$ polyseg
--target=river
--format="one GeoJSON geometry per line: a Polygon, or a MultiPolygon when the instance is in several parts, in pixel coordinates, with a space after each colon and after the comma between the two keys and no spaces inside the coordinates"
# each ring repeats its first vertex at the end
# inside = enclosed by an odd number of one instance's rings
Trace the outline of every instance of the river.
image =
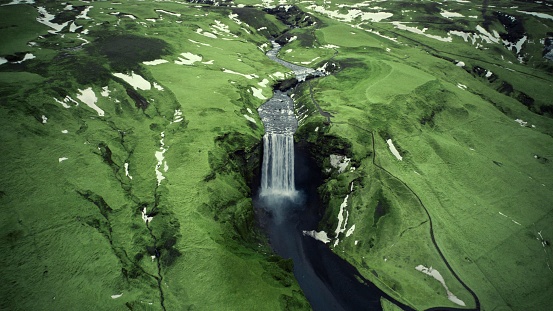
{"type": "MultiPolygon", "coordinates": [[[[355,267],[334,253],[326,244],[309,236],[305,236],[302,232],[316,230],[321,218],[321,203],[317,190],[323,181],[320,168],[315,164],[306,148],[294,144],[293,137],[298,125],[294,112],[294,103],[289,95],[290,89],[285,91],[275,91],[274,96],[261,106],[258,111],[265,127],[263,168],[259,180],[254,181],[254,206],[258,212],[258,221],[267,234],[272,249],[283,258],[291,258],[294,263],[294,274],[307,299],[314,311],[353,310],[382,310],[381,299],[384,298],[406,311],[415,309],[394,299],[363,277],[355,267]]],[[[270,59],[294,71],[296,79],[301,82],[326,75],[319,71],[287,62],[278,58],[279,44],[272,42],[273,48],[266,53],[270,59]]],[[[480,310],[480,303],[477,296],[459,277],[452,269],[436,242],[434,236],[431,216],[421,202],[429,218],[431,238],[434,246],[455,278],[473,295],[476,307],[472,309],[441,307],[435,307],[427,310],[480,310]]],[[[375,163],[376,151],[373,157],[373,164],[386,172],[386,170],[375,163]]],[[[323,116],[330,118],[330,114],[324,112],[323,116]]],[[[374,150],[374,133],[371,132],[374,150]]]]}
{"type": "MultiPolygon", "coordinates": [[[[308,150],[299,146],[290,147],[290,140],[297,127],[297,121],[294,115],[293,102],[286,92],[275,91],[274,96],[258,109],[266,131],[264,138],[264,159],[261,180],[257,182],[260,186],[255,194],[254,206],[258,211],[260,225],[266,232],[273,250],[283,258],[291,258],[294,263],[294,275],[314,311],[339,310],[381,310],[381,296],[408,310],[413,309],[396,301],[367,280],[350,264],[332,252],[328,246],[321,242],[303,234],[303,231],[316,230],[320,219],[320,209],[321,203],[316,189],[322,182],[321,169],[311,160],[308,150]]],[[[273,49],[266,53],[268,57],[294,71],[297,81],[304,81],[310,77],[325,76],[321,72],[284,61],[277,57],[280,46],[273,42],[273,49]]]]}

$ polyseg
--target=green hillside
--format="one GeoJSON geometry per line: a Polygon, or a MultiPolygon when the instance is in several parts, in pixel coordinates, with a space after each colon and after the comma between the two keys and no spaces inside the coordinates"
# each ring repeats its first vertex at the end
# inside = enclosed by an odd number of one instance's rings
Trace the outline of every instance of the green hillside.
{"type": "MultiPolygon", "coordinates": [[[[0,205],[4,216],[0,221],[2,277],[0,310],[310,310],[310,306],[292,273],[292,261],[275,255],[256,220],[251,187],[261,164],[263,127],[256,109],[272,96],[273,86],[292,75],[291,71],[266,57],[272,39],[285,43],[278,57],[293,63],[326,71],[329,75],[304,82],[292,91],[300,124],[295,141],[308,145],[325,178],[319,192],[325,207],[318,229],[331,237],[328,246],[393,298],[417,310],[439,307],[466,308],[486,310],[548,310],[553,292],[553,260],[551,255],[553,184],[553,57],[547,53],[553,44],[551,2],[397,1],[148,1],[75,1],[69,3],[38,1],[0,1],[0,145],[0,205]],[[345,155],[351,161],[342,173],[330,159],[345,155]],[[266,9],[281,4],[288,20],[266,9]]],[[[397,310],[397,306],[383,298],[383,310],[397,310]]]]}

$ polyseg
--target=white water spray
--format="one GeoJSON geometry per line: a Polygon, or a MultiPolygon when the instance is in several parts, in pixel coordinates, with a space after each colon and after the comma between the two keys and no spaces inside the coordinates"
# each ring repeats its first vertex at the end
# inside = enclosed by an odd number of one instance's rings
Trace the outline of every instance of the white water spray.
{"type": "Polygon", "coordinates": [[[293,102],[290,97],[284,93],[277,91],[272,98],[258,109],[260,115],[265,127],[265,134],[263,138],[264,144],[264,150],[262,170],[261,193],[261,197],[283,197],[294,198],[298,194],[295,188],[294,169],[294,142],[293,135],[297,128],[297,122],[293,110],[293,102]]]}
{"type": "Polygon", "coordinates": [[[264,151],[262,171],[262,186],[261,195],[264,196],[268,195],[279,196],[294,197],[297,192],[295,188],[294,173],[294,142],[292,133],[266,133],[263,138],[264,142],[264,151]]]}

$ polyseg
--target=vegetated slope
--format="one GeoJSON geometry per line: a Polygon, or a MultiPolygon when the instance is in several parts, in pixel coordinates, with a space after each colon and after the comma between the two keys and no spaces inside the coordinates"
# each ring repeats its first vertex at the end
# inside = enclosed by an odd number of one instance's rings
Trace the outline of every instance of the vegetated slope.
{"type": "MultiPolygon", "coordinates": [[[[137,310],[306,309],[308,305],[292,274],[290,261],[273,256],[255,227],[249,181],[260,160],[259,143],[263,130],[255,110],[271,93],[271,84],[287,71],[266,58],[267,39],[237,17],[231,8],[214,8],[172,3],[95,3],[83,4],[17,4],[0,7],[0,15],[21,14],[18,23],[2,18],[2,34],[10,38],[1,55],[6,61],[0,64],[2,171],[0,197],[3,214],[1,225],[3,276],[1,309],[21,310],[40,309],[132,309],[137,310]],[[37,29],[31,37],[24,29],[37,29]]],[[[269,35],[286,28],[259,10],[245,9],[240,14],[254,17],[271,24],[269,35]]]]}
{"type": "Polygon", "coordinates": [[[313,58],[321,54],[319,64],[341,68],[336,74],[312,82],[297,94],[306,118],[299,129],[298,136],[313,143],[319,161],[327,172],[328,180],[320,190],[329,205],[320,228],[332,236],[331,247],[339,254],[353,263],[366,276],[417,309],[436,307],[461,307],[451,293],[473,309],[475,299],[444,265],[444,261],[431,248],[431,232],[451,269],[467,287],[475,293],[483,310],[506,309],[547,310],[553,272],[550,243],[551,232],[552,169],[550,159],[552,152],[552,121],[547,112],[552,81],[548,72],[552,65],[538,53],[539,37],[547,35],[539,25],[550,25],[552,21],[517,11],[534,12],[541,5],[517,3],[518,8],[509,8],[525,25],[526,42],[518,53],[506,43],[509,27],[500,23],[503,18],[498,8],[488,8],[483,18],[477,10],[486,8],[462,3],[439,4],[422,1],[423,8],[410,8],[401,2],[379,3],[377,9],[369,2],[352,4],[328,3],[301,4],[304,9],[316,15],[322,22],[312,46],[306,47],[296,44],[290,53],[281,55],[291,62],[305,51],[313,58]],[[474,28],[466,41],[449,30],[474,28]],[[315,105],[333,116],[328,127],[315,105]],[[325,47],[332,47],[337,53],[332,59],[323,59],[326,53],[325,47]],[[433,270],[439,271],[448,289],[431,275],[433,270]],[[532,98],[535,105],[529,107],[523,98],[532,98]],[[347,168],[341,171],[334,159],[342,162],[347,168]],[[482,39],[486,32],[498,41],[482,39]],[[509,93],[499,85],[513,85],[509,93]],[[475,26],[487,21],[487,30],[475,26]],[[351,28],[344,32],[344,24],[349,24],[351,28]]]}

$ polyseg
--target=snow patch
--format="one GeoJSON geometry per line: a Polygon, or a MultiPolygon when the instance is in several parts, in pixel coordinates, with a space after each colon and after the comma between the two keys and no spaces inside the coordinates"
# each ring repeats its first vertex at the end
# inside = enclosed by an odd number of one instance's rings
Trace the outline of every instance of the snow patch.
{"type": "Polygon", "coordinates": [[[253,91],[253,96],[260,99],[264,100],[268,99],[262,94],[262,89],[254,88],[256,87],[251,87],[252,93],[253,91]]]}
{"type": "Polygon", "coordinates": [[[92,19],[86,15],[88,14],[88,13],[92,7],[93,6],[87,6],[77,17],[76,15],[76,19],[92,19]]]}
{"type": "Polygon", "coordinates": [[[67,96],[62,100],[64,101],[57,100],[59,99],[54,98],[55,101],[59,103],[65,108],[71,108],[71,106],[66,103],[72,102],[77,106],[80,104],[71,98],[72,97],[67,96]]]}
{"type": "Polygon", "coordinates": [[[58,159],[59,163],[60,163],[66,160],[68,160],[68,158],[66,157],[61,157],[58,159]]]}
{"type": "Polygon", "coordinates": [[[60,31],[69,24],[69,21],[66,22],[62,24],[59,24],[51,22],[55,17],[56,16],[51,14],[44,8],[46,7],[37,7],[37,8],[39,15],[36,19],[38,22],[43,24],[53,29],[54,29],[54,31],[50,30],[49,32],[54,33],[54,34],[59,32],[60,31]]]}
{"type": "Polygon", "coordinates": [[[109,86],[105,86],[101,88],[103,89],[102,90],[101,93],[100,93],[102,97],[109,97],[110,91],[108,87],[109,86]]]}
{"type": "Polygon", "coordinates": [[[147,210],[145,206],[141,212],[141,216],[144,222],[147,223],[151,222],[153,219],[153,217],[149,217],[147,214],[147,210]]]}
{"type": "Polygon", "coordinates": [[[124,164],[125,174],[128,178],[132,180],[133,178],[129,173],[129,163],[125,162],[124,164]]]}
{"type": "Polygon", "coordinates": [[[13,0],[9,3],[8,3],[0,5],[1,6],[13,5],[22,4],[33,4],[36,2],[33,0],[13,0]]]}
{"type": "Polygon", "coordinates": [[[158,90],[161,91],[165,90],[164,89],[163,87],[155,82],[153,82],[153,87],[158,90]]]}
{"type": "Polygon", "coordinates": [[[349,197],[349,193],[345,198],[343,202],[340,206],[340,209],[337,217],[338,219],[338,224],[336,229],[335,230],[336,238],[335,242],[333,246],[335,247],[338,245],[339,241],[338,237],[340,233],[342,233],[346,230],[347,222],[349,216],[349,212],[345,209],[347,206],[347,202],[349,197]],[[344,210],[346,214],[345,219],[344,218],[344,210]]]}
{"type": "Polygon", "coordinates": [[[393,16],[393,14],[388,12],[365,12],[358,9],[349,9],[346,14],[342,13],[338,10],[334,11],[328,10],[324,7],[313,4],[307,7],[309,9],[318,13],[320,13],[337,20],[345,22],[351,22],[358,18],[362,21],[367,21],[380,22],[381,20],[389,18],[393,16]]]}
{"type": "Polygon", "coordinates": [[[455,12],[442,11],[440,14],[444,17],[448,18],[457,17],[465,17],[462,14],[455,12]]]}
{"type": "Polygon", "coordinates": [[[245,114],[243,116],[248,120],[254,123],[256,123],[256,120],[252,117],[245,114]]]}
{"type": "Polygon", "coordinates": [[[398,151],[393,143],[392,139],[391,139],[386,140],[386,141],[390,150],[395,157],[400,161],[402,161],[402,157],[398,151]]]}
{"type": "Polygon", "coordinates": [[[181,122],[183,121],[182,112],[180,109],[176,109],[174,113],[173,119],[172,123],[176,123],[181,122]]]}
{"type": "Polygon", "coordinates": [[[262,81],[257,84],[262,87],[267,87],[267,85],[269,81],[270,80],[264,79],[262,81]]]}
{"type": "Polygon", "coordinates": [[[326,244],[330,242],[331,241],[326,232],[324,231],[322,231],[318,232],[314,230],[308,231],[304,230],[303,233],[304,236],[309,236],[326,244]]]}
{"type": "Polygon", "coordinates": [[[210,38],[217,39],[217,36],[214,34],[210,32],[204,32],[203,29],[199,28],[200,29],[197,29],[196,33],[197,33],[206,37],[210,38]]]}
{"type": "Polygon", "coordinates": [[[115,294],[110,296],[112,297],[110,298],[115,299],[120,298],[123,294],[115,294]]]}
{"type": "Polygon", "coordinates": [[[77,95],[77,99],[84,103],[89,107],[96,111],[98,114],[98,116],[104,116],[105,114],[103,110],[96,105],[97,99],[97,98],[94,92],[90,86],[89,88],[82,90],[79,89],[79,94],[77,95]]]}
{"type": "Polygon", "coordinates": [[[411,27],[404,24],[406,23],[395,21],[391,23],[395,26],[395,27],[399,29],[408,31],[417,34],[423,35],[429,38],[430,38],[444,42],[452,42],[452,38],[450,37],[443,37],[435,35],[427,34],[426,31],[429,28],[423,28],[422,30],[415,27],[411,27]]]}
{"type": "Polygon", "coordinates": [[[432,267],[428,268],[422,265],[417,265],[419,266],[415,267],[416,270],[433,277],[435,279],[440,282],[445,289],[446,290],[448,299],[454,303],[461,306],[465,306],[465,303],[454,295],[452,292],[450,292],[441,274],[438,270],[432,268],[432,267]]]}
{"type": "Polygon", "coordinates": [[[248,79],[251,79],[258,78],[260,77],[255,74],[244,74],[240,73],[230,70],[223,68],[222,67],[222,71],[225,73],[233,74],[238,75],[240,75],[248,79]]]}
{"type": "Polygon", "coordinates": [[[47,123],[48,118],[44,115],[41,116],[42,119],[42,123],[45,124],[47,123]]]}
{"type": "Polygon", "coordinates": [[[159,13],[161,13],[174,16],[179,17],[182,15],[180,13],[176,13],[172,12],[159,9],[154,10],[159,13]]]}
{"type": "Polygon", "coordinates": [[[518,12],[534,16],[541,18],[552,20],[553,20],[553,16],[548,14],[535,12],[521,11],[516,11],[518,12]]]}
{"type": "Polygon", "coordinates": [[[167,173],[168,167],[167,163],[164,158],[164,153],[165,153],[167,149],[165,148],[164,139],[164,132],[161,132],[160,137],[161,135],[160,144],[160,150],[155,152],[155,157],[158,161],[155,167],[155,171],[157,180],[157,183],[158,187],[161,183],[161,181],[165,179],[165,178],[160,170],[160,169],[163,165],[163,169],[165,173],[166,171],[167,173]]]}
{"type": "Polygon", "coordinates": [[[168,63],[168,61],[163,59],[155,59],[157,60],[149,61],[144,61],[143,64],[151,66],[156,65],[162,64],[164,63],[168,63]]]}
{"type": "Polygon", "coordinates": [[[123,80],[132,86],[134,89],[149,90],[151,89],[151,85],[150,82],[145,79],[141,76],[131,71],[131,74],[129,75],[121,73],[114,73],[113,75],[123,80]]]}
{"type": "Polygon", "coordinates": [[[352,233],[353,235],[353,233],[355,229],[355,225],[356,224],[352,225],[348,231],[346,233],[346,237],[349,237],[352,233]]]}
{"type": "Polygon", "coordinates": [[[343,155],[337,155],[334,154],[330,155],[330,165],[334,168],[338,168],[338,173],[341,173],[345,171],[351,160],[351,159],[343,155]]]}

